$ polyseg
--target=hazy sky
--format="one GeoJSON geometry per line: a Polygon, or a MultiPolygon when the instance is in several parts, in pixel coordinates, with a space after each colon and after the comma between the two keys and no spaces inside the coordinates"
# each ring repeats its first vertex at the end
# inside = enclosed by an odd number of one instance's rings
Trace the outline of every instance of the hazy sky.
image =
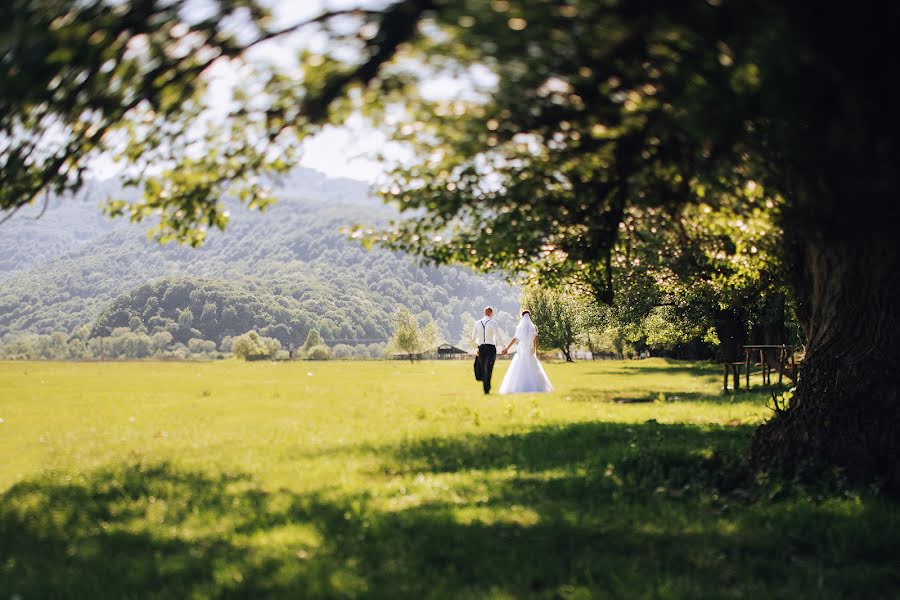
{"type": "MultiPolygon", "coordinates": [[[[329,127],[305,143],[301,164],[325,172],[328,176],[345,177],[373,182],[385,171],[381,163],[365,158],[380,150],[393,159],[407,160],[407,153],[396,145],[385,150],[387,140],[384,134],[366,126],[362,119],[352,117],[343,127],[329,127]]],[[[267,3],[273,10],[275,28],[286,27],[321,14],[325,10],[337,10],[360,7],[369,8],[382,8],[394,0],[271,0],[267,3]]],[[[310,35],[310,29],[300,34],[279,39],[256,47],[247,56],[248,60],[258,59],[272,61],[290,68],[300,44],[319,52],[327,48],[325,35],[310,35]]],[[[424,82],[420,91],[425,97],[446,99],[469,96],[472,89],[471,81],[449,76],[432,78],[424,82]]],[[[482,85],[491,83],[494,77],[487,69],[474,67],[468,75],[482,85]]],[[[222,80],[237,81],[233,74],[223,73],[222,80]]]]}
{"type": "MultiPolygon", "coordinates": [[[[351,118],[347,125],[340,127],[329,127],[306,141],[300,164],[323,172],[332,177],[346,177],[373,183],[384,170],[378,162],[365,158],[384,146],[386,140],[384,135],[366,126],[360,118],[351,118]]],[[[360,0],[270,0],[275,18],[274,28],[285,27],[317,15],[325,9],[338,9],[362,6],[384,5],[384,1],[380,2],[360,0]]],[[[211,102],[214,112],[218,106],[224,116],[230,94],[230,87],[240,82],[235,67],[221,60],[208,72],[211,82],[211,102]]],[[[300,45],[296,37],[279,40],[274,40],[254,48],[248,56],[248,60],[272,60],[288,65],[284,58],[293,58],[300,45]]],[[[109,156],[103,156],[93,161],[91,167],[96,175],[103,178],[116,177],[122,169],[109,156]]],[[[324,38],[312,39],[312,44],[319,42],[320,46],[324,38]]]]}
{"type": "MultiPolygon", "coordinates": [[[[377,151],[384,151],[388,142],[384,134],[369,127],[358,117],[352,117],[341,127],[328,127],[305,142],[300,164],[323,172],[331,177],[346,177],[373,183],[385,171],[385,167],[371,158],[377,151]]],[[[324,10],[336,10],[360,7],[377,8],[390,4],[392,0],[268,0],[274,16],[273,29],[287,27],[320,14],[324,10]]],[[[317,51],[325,50],[328,38],[322,33],[311,35],[312,29],[304,29],[302,33],[273,40],[256,46],[243,58],[250,62],[273,62],[288,69],[296,65],[295,57],[302,46],[317,51]]],[[[210,103],[214,114],[224,116],[227,112],[231,89],[240,84],[239,61],[232,63],[220,60],[207,72],[210,82],[210,103]]],[[[457,78],[438,77],[424,83],[422,93],[429,97],[447,99],[454,96],[465,96],[471,87],[468,83],[457,78]]],[[[122,169],[108,157],[102,157],[92,163],[92,170],[101,177],[115,177],[122,169]]],[[[401,161],[409,157],[395,145],[385,154],[401,161]]],[[[469,73],[481,82],[489,81],[492,76],[484,68],[481,73],[476,69],[469,73]]],[[[204,0],[198,0],[194,6],[202,13],[204,0]]]]}
{"type": "MultiPolygon", "coordinates": [[[[331,126],[305,143],[301,164],[324,172],[331,177],[346,177],[373,182],[383,170],[377,162],[361,157],[375,151],[385,143],[384,136],[366,127],[357,119],[347,126],[337,128],[331,126]]],[[[286,26],[315,16],[325,9],[341,9],[373,4],[373,2],[354,0],[272,0],[269,4],[272,8],[278,26],[286,26]]],[[[261,48],[260,53],[272,58],[285,49],[280,43],[276,42],[261,48]]]]}

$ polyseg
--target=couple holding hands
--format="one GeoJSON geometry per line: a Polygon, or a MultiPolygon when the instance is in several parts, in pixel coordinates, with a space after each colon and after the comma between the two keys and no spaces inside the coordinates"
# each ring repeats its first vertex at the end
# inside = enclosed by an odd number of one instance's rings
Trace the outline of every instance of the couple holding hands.
{"type": "MultiPolygon", "coordinates": [[[[538,338],[538,331],[531,319],[530,311],[523,310],[514,336],[499,354],[508,354],[512,346],[517,345],[516,354],[505,375],[499,390],[500,394],[550,392],[553,388],[537,356],[538,338]]],[[[490,393],[493,368],[497,354],[497,348],[501,343],[501,333],[498,325],[493,319],[493,308],[489,306],[484,309],[484,316],[473,325],[472,338],[478,349],[474,367],[476,380],[482,381],[485,395],[490,393]]]]}

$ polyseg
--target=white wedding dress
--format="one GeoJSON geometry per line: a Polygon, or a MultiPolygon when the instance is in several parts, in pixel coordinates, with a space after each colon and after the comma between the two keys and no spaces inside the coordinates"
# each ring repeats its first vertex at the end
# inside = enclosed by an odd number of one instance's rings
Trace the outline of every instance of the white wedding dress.
{"type": "Polygon", "coordinates": [[[499,394],[549,392],[554,389],[535,353],[534,341],[537,334],[537,329],[530,319],[530,315],[525,314],[520,321],[514,336],[518,341],[518,347],[499,389],[499,394]]]}

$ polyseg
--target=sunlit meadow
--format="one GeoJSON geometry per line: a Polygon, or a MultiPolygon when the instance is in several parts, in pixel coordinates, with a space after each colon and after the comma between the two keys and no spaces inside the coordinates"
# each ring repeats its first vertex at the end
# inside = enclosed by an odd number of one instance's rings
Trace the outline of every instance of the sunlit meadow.
{"type": "MultiPolygon", "coordinates": [[[[0,597],[269,597],[322,598],[479,597],[502,598],[893,597],[900,592],[897,558],[900,545],[900,516],[890,503],[849,491],[812,492],[760,484],[743,469],[743,456],[754,426],[769,416],[766,391],[722,395],[719,366],[652,359],[546,365],[557,391],[547,395],[484,396],[472,378],[469,361],[383,362],[0,363],[0,597]]],[[[498,385],[508,363],[500,362],[494,376],[498,385]]]]}

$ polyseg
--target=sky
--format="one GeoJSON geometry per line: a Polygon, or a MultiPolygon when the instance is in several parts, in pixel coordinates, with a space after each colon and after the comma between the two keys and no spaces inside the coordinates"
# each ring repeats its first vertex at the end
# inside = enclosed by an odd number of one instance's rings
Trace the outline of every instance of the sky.
{"type": "MultiPolygon", "coordinates": [[[[374,160],[364,158],[383,146],[386,141],[383,135],[365,126],[360,119],[352,119],[348,125],[341,127],[329,127],[305,143],[301,165],[319,170],[332,177],[344,177],[373,182],[384,172],[383,166],[374,160]]],[[[270,3],[277,26],[286,26],[315,16],[326,9],[333,10],[351,8],[369,3],[347,0],[272,0],[270,3]]],[[[261,48],[261,53],[275,55],[285,49],[276,42],[261,48]]]]}
{"type": "MultiPolygon", "coordinates": [[[[383,165],[368,157],[384,147],[387,141],[383,134],[366,125],[360,117],[351,117],[346,125],[340,127],[328,126],[321,132],[305,141],[300,162],[302,166],[318,170],[331,177],[344,177],[373,183],[386,171],[383,165]]],[[[326,9],[333,10],[377,5],[386,3],[362,0],[270,0],[268,4],[272,10],[274,18],[273,29],[285,27],[316,16],[326,9]]],[[[210,102],[214,111],[218,108],[225,114],[230,87],[239,83],[239,76],[234,66],[220,60],[208,73],[211,81],[210,102]]],[[[259,45],[248,54],[247,59],[273,61],[287,65],[285,57],[294,57],[298,47],[297,36],[292,38],[278,39],[259,45]]],[[[104,156],[95,160],[91,166],[92,171],[101,178],[110,178],[118,175],[122,169],[110,157],[104,156]]]]}
{"type": "MultiPolygon", "coordinates": [[[[320,171],[331,177],[345,177],[375,184],[387,170],[387,166],[375,160],[374,155],[379,151],[397,161],[408,160],[408,154],[396,144],[391,145],[384,134],[367,125],[357,114],[340,127],[329,126],[305,141],[300,159],[300,165],[320,171]]],[[[353,8],[381,8],[393,0],[264,0],[271,10],[274,18],[271,29],[281,29],[312,18],[327,10],[339,10],[353,8]]],[[[296,66],[295,58],[299,49],[304,46],[318,52],[326,49],[327,39],[324,34],[311,35],[312,29],[304,29],[301,33],[274,39],[252,48],[241,60],[271,62],[288,69],[296,66]]],[[[241,84],[240,62],[218,61],[206,74],[210,82],[209,102],[214,115],[226,116],[232,88],[241,84]]],[[[472,89],[471,83],[455,77],[437,77],[424,82],[421,90],[424,96],[436,99],[467,96],[472,89]]],[[[102,178],[116,177],[122,168],[107,157],[101,157],[92,164],[92,170],[102,178]]],[[[475,68],[469,75],[480,84],[491,83],[493,76],[487,70],[475,68]]],[[[204,18],[204,0],[195,0],[195,18],[204,18]]]]}
{"type": "MultiPolygon", "coordinates": [[[[411,158],[406,150],[396,143],[390,143],[385,134],[367,125],[359,115],[353,115],[341,126],[327,126],[321,132],[305,140],[299,161],[300,165],[320,171],[331,177],[344,177],[374,184],[387,172],[389,166],[375,160],[375,156],[379,151],[395,162],[405,162],[411,158]]],[[[277,38],[255,46],[236,62],[218,61],[205,74],[210,81],[209,102],[214,117],[227,114],[231,90],[241,84],[240,62],[270,62],[286,69],[295,68],[297,52],[304,47],[318,53],[327,49],[327,35],[307,27],[299,33],[277,38]]],[[[273,30],[285,28],[312,18],[328,10],[343,10],[355,8],[381,8],[395,0],[262,0],[272,10],[273,20],[270,26],[273,30]]],[[[434,76],[422,82],[421,93],[431,99],[469,98],[474,91],[473,83],[490,86],[495,77],[487,68],[473,67],[466,77],[450,76],[434,76]]],[[[103,156],[92,162],[91,169],[100,178],[113,178],[120,174],[122,168],[109,157],[103,156]]],[[[207,18],[204,0],[194,0],[187,7],[195,12],[188,17],[207,18]]]]}
{"type": "MultiPolygon", "coordinates": [[[[384,167],[377,161],[367,158],[385,144],[386,140],[382,134],[365,125],[361,119],[357,118],[342,127],[329,127],[304,143],[300,165],[321,171],[330,177],[347,177],[373,183],[384,171],[384,167]]],[[[275,18],[274,28],[285,27],[316,16],[324,10],[339,10],[372,3],[358,0],[272,0],[269,4],[275,18]]],[[[286,45],[278,40],[259,47],[255,54],[264,58],[276,60],[287,51],[291,53],[290,41],[286,45]]]]}
{"type": "MultiPolygon", "coordinates": [[[[305,142],[300,164],[323,172],[332,177],[345,177],[373,183],[386,171],[385,165],[371,158],[379,150],[392,160],[403,161],[409,158],[407,152],[396,144],[391,145],[384,134],[366,125],[363,118],[351,117],[342,127],[331,126],[305,142]]],[[[394,0],[268,0],[267,5],[271,8],[274,18],[273,29],[284,28],[314,17],[327,10],[340,10],[356,8],[382,8],[394,0]]],[[[294,67],[292,60],[301,44],[315,51],[323,51],[328,47],[324,34],[315,37],[308,29],[297,35],[279,38],[253,48],[247,55],[247,60],[272,61],[285,67],[294,67]]],[[[486,68],[473,67],[466,78],[452,77],[434,77],[423,82],[420,90],[423,96],[432,99],[448,99],[456,97],[470,97],[473,90],[473,83],[490,86],[494,81],[494,75],[486,68]]],[[[235,74],[225,72],[229,68],[227,64],[220,75],[224,84],[236,82],[235,74]]],[[[223,105],[228,95],[222,92],[223,105]]]]}

